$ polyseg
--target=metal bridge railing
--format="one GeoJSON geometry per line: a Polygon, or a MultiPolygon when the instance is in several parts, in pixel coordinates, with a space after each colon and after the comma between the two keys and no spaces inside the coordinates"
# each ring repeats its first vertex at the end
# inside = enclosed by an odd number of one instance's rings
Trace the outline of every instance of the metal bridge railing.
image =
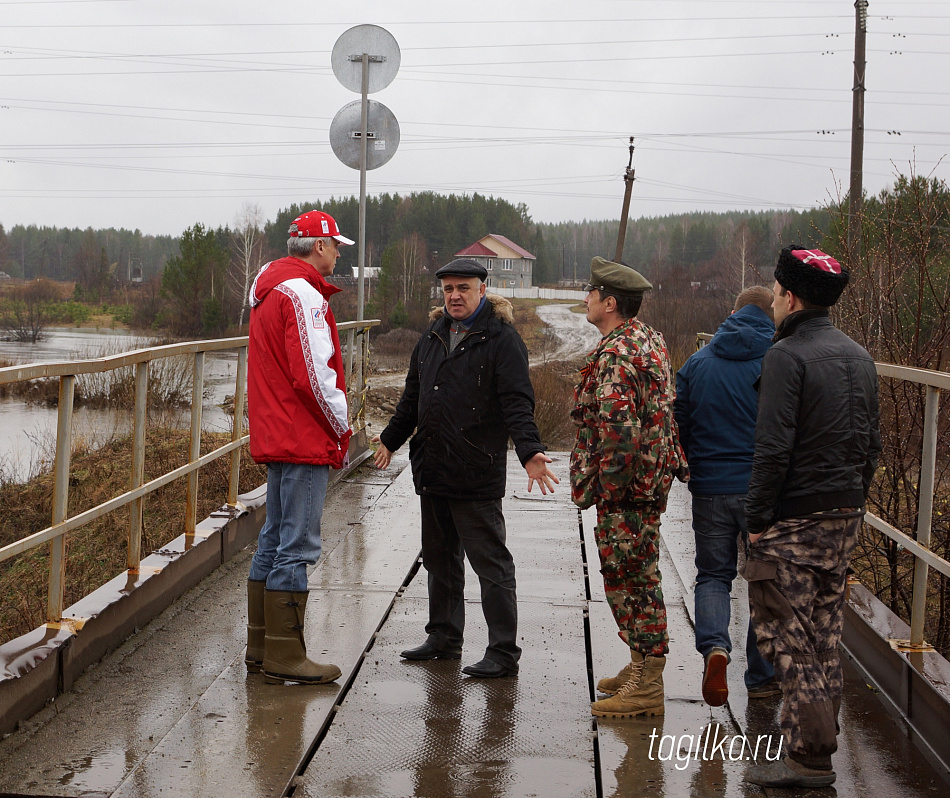
{"type": "MultiPolygon", "coordinates": [[[[914,557],[914,572],[910,624],[910,640],[906,642],[911,649],[925,648],[924,633],[928,577],[930,567],[950,578],[950,563],[930,550],[933,517],[939,416],[941,392],[950,390],[950,373],[876,362],[879,377],[898,379],[925,386],[924,412],[917,520],[914,537],[870,512],[866,512],[864,521],[870,526],[893,540],[914,557]]],[[[697,337],[697,350],[712,338],[712,334],[700,333],[697,337]]]]}
{"type": "Polygon", "coordinates": [[[895,541],[914,557],[914,570],[909,647],[913,649],[924,647],[924,630],[929,569],[933,567],[943,575],[950,577],[950,562],[929,550],[933,521],[939,413],[941,391],[950,390],[950,373],[927,370],[877,362],[877,370],[880,377],[897,379],[925,386],[924,413],[917,513],[916,538],[896,528],[886,521],[869,512],[865,516],[866,523],[895,541]]]}
{"type": "MultiPolygon", "coordinates": [[[[49,623],[63,623],[66,565],[65,548],[66,534],[124,506],[130,506],[127,558],[128,571],[137,572],[141,559],[142,519],[145,496],[172,481],[187,476],[185,534],[194,534],[197,522],[199,468],[223,456],[230,455],[230,474],[227,501],[229,507],[237,509],[241,449],[250,439],[243,429],[248,342],[247,336],[233,338],[183,343],[148,348],[96,359],[32,364],[0,368],[0,385],[43,378],[59,377],[59,393],[54,470],[54,487],[51,526],[0,548],[0,562],[49,542],[51,547],[47,602],[47,618],[49,623]],[[131,488],[124,493],[74,516],[67,515],[75,386],[77,375],[108,372],[125,367],[134,367],[133,442],[131,488]],[[189,463],[145,483],[145,434],[147,422],[149,365],[154,361],[189,355],[193,356],[193,366],[189,463]],[[201,420],[205,353],[237,349],[238,359],[234,397],[234,420],[230,442],[204,455],[200,455],[201,420]]],[[[353,385],[354,371],[359,375],[356,409],[351,415],[351,424],[356,432],[364,428],[369,356],[369,330],[379,324],[378,319],[339,323],[339,332],[349,332],[350,364],[347,375],[347,386],[353,385]],[[360,343],[360,357],[354,358],[357,337],[360,343]]]]}

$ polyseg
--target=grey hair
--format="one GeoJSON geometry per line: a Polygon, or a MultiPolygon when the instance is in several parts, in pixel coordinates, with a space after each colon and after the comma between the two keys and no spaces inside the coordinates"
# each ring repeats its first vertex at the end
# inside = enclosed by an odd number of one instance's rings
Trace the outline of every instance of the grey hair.
{"type": "Polygon", "coordinates": [[[305,257],[311,254],[318,241],[323,241],[326,246],[331,246],[332,237],[298,237],[290,236],[287,241],[287,249],[289,255],[300,257],[305,257]]]}

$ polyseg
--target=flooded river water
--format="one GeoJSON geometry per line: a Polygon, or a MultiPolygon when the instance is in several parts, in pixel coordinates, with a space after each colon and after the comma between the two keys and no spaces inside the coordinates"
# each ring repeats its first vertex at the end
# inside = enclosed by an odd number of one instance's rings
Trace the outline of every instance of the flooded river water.
{"type": "MultiPolygon", "coordinates": [[[[16,398],[0,399],[0,476],[23,481],[51,458],[54,451],[57,409],[28,403],[16,398]]],[[[44,338],[35,344],[0,340],[0,360],[18,364],[91,359],[147,347],[153,345],[147,337],[121,330],[58,328],[47,330],[44,338]]],[[[205,362],[202,428],[207,431],[231,431],[231,420],[221,405],[226,397],[233,395],[238,352],[207,352],[205,362]]],[[[73,439],[85,441],[94,446],[100,445],[115,435],[127,432],[131,426],[131,413],[128,409],[114,408],[96,409],[78,406],[74,413],[73,439]]],[[[191,423],[188,412],[176,414],[175,422],[186,427],[191,423]]],[[[189,364],[187,390],[190,396],[190,366],[189,364]]]]}

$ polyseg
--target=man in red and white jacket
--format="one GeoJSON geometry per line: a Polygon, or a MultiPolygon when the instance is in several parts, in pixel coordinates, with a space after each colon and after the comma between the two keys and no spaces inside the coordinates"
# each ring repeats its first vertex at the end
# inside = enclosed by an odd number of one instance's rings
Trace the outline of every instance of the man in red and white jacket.
{"type": "Polygon", "coordinates": [[[251,566],[248,584],[249,617],[246,662],[249,672],[263,671],[267,683],[293,682],[318,684],[336,680],[342,673],[336,665],[314,663],[307,658],[303,632],[308,591],[307,570],[321,554],[320,524],[330,469],[344,465],[350,436],[343,363],[335,320],[327,299],[339,290],[324,279],[333,272],[341,246],[355,243],[341,234],[333,217],[315,209],[296,218],[289,228],[288,256],[264,265],[252,284],[248,360],[248,406],[251,454],[256,463],[267,463],[267,516],[251,566]]]}

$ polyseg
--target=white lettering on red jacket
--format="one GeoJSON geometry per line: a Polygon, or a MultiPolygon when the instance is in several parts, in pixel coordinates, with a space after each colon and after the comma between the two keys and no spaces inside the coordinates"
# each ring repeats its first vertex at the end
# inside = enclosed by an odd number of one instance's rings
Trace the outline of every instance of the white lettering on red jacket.
{"type": "Polygon", "coordinates": [[[334,430],[340,437],[349,429],[346,394],[337,387],[337,374],[328,364],[334,353],[334,347],[326,317],[328,302],[309,282],[295,277],[274,287],[291,301],[296,316],[299,339],[306,370],[315,399],[334,430]]]}

